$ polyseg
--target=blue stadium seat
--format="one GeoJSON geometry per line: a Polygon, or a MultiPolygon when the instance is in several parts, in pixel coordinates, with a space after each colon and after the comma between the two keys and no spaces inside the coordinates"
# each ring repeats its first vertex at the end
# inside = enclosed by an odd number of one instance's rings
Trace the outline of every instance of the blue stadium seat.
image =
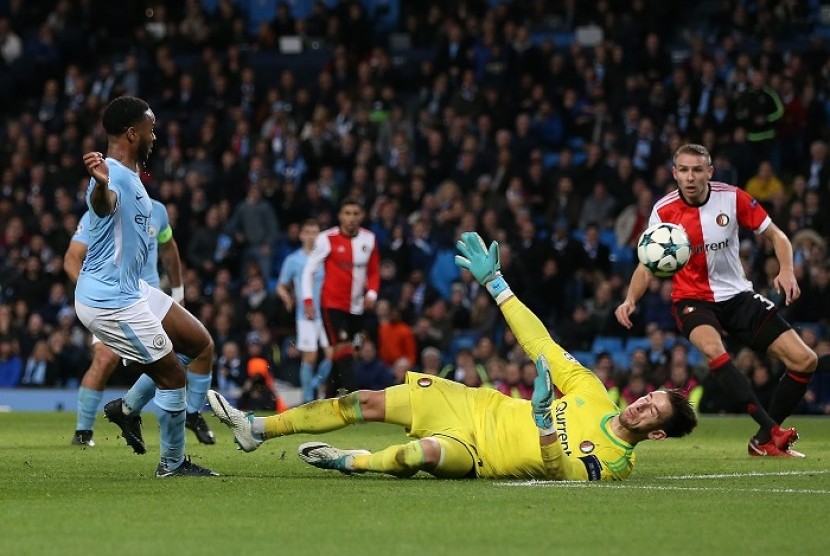
{"type": "Polygon", "coordinates": [[[608,247],[612,250],[616,245],[616,235],[613,229],[601,229],[600,234],[600,242],[608,247]]]}
{"type": "Polygon", "coordinates": [[[630,358],[627,352],[619,351],[621,352],[612,352],[612,359],[614,363],[618,370],[622,370],[627,371],[630,369],[630,358]]]}
{"type": "Polygon", "coordinates": [[[592,352],[596,354],[607,352],[613,356],[615,353],[624,352],[623,342],[622,338],[609,336],[597,336],[594,341],[592,347],[592,352]]]}
{"type": "Polygon", "coordinates": [[[705,358],[703,354],[698,349],[690,345],[687,357],[687,361],[690,366],[695,367],[702,366],[705,362],[705,358]]]}
{"type": "Polygon", "coordinates": [[[546,169],[550,169],[555,167],[558,165],[560,157],[559,153],[555,152],[550,152],[545,154],[543,158],[543,167],[546,169]]]}
{"type": "Polygon", "coordinates": [[[626,353],[630,357],[632,352],[638,349],[650,350],[650,343],[648,339],[644,337],[632,337],[627,339],[625,346],[626,353]]]}
{"type": "Polygon", "coordinates": [[[450,343],[448,356],[451,362],[454,362],[454,359],[459,350],[464,349],[473,349],[479,338],[478,334],[472,331],[463,331],[454,335],[450,343]]]}
{"type": "Polygon", "coordinates": [[[575,358],[584,366],[588,368],[592,368],[595,364],[596,360],[596,354],[590,351],[570,351],[571,355],[575,358]]]}
{"type": "Polygon", "coordinates": [[[445,249],[437,252],[430,270],[428,279],[430,284],[441,294],[443,298],[448,300],[451,295],[451,287],[453,282],[457,281],[460,277],[460,269],[454,264],[455,250],[445,249]]]}

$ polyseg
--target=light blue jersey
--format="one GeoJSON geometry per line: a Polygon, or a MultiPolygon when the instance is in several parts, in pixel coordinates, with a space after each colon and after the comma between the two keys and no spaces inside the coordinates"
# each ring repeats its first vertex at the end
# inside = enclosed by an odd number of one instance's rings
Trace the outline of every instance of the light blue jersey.
{"type": "MultiPolygon", "coordinates": [[[[295,299],[297,299],[296,307],[297,319],[305,319],[304,307],[301,299],[298,299],[301,288],[301,282],[302,272],[308,258],[307,254],[300,248],[288,255],[285,259],[282,266],[278,280],[279,284],[287,285],[289,283],[293,284],[295,299]]],[[[315,310],[315,319],[321,318],[320,307],[321,290],[323,281],[323,271],[321,267],[316,273],[313,280],[313,302],[315,310]]]]}
{"type": "Polygon", "coordinates": [[[88,249],[78,280],[75,295],[80,302],[92,308],[115,309],[131,306],[141,299],[139,281],[154,241],[150,234],[153,205],[137,173],[112,158],[107,158],[106,162],[109,169],[109,189],[116,193],[116,207],[111,214],[99,218],[92,209],[91,196],[95,182],[93,178],[87,193],[87,204],[89,208],[88,249]]]}
{"type": "MultiPolygon", "coordinates": [[[[150,229],[151,240],[148,257],[139,277],[155,288],[160,288],[160,278],[158,268],[158,244],[167,242],[172,236],[166,207],[158,201],[151,199],[153,206],[150,229]]],[[[77,229],[71,240],[76,241],[85,245],[89,245],[89,210],[81,218],[77,229]]]]}

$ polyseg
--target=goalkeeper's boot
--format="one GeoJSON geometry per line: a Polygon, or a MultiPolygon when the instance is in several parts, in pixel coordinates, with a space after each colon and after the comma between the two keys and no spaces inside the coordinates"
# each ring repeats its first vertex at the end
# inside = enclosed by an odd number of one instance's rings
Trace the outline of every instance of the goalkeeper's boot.
{"type": "Polygon", "coordinates": [[[201,412],[186,413],[185,427],[194,432],[197,438],[200,443],[211,445],[216,443],[215,436],[202,415],[201,412]]]}
{"type": "Polygon", "coordinates": [[[72,439],[71,444],[74,445],[89,447],[94,447],[95,443],[93,439],[93,430],[76,430],[72,439]]]}
{"type": "Polygon", "coordinates": [[[247,414],[231,406],[227,400],[220,394],[210,389],[207,395],[207,400],[213,411],[220,421],[231,429],[234,435],[235,441],[241,450],[248,452],[254,451],[261,445],[264,439],[259,435],[254,433],[252,429],[253,417],[252,413],[247,414]]]}
{"type": "Polygon", "coordinates": [[[104,408],[104,416],[111,422],[120,427],[122,436],[129,446],[138,454],[142,454],[146,453],[146,447],[143,440],[142,433],[142,421],[140,415],[126,414],[123,410],[122,399],[120,398],[107,403],[104,408]]]}
{"type": "Polygon", "coordinates": [[[171,469],[167,467],[164,463],[159,463],[155,473],[156,477],[187,476],[196,476],[200,477],[215,476],[219,476],[219,474],[207,468],[198,465],[192,462],[188,455],[178,467],[171,469]]]}
{"type": "Polygon", "coordinates": [[[298,454],[301,459],[312,466],[322,469],[326,469],[337,470],[344,474],[359,473],[363,471],[353,469],[353,456],[358,455],[368,455],[371,453],[366,450],[349,450],[339,449],[325,443],[319,442],[308,442],[299,446],[298,450],[298,454]]]}

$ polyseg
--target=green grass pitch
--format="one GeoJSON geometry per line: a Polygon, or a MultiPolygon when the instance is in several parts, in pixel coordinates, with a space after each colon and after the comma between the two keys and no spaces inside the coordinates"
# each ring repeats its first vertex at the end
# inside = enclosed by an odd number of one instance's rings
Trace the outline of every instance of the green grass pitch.
{"type": "MultiPolygon", "coordinates": [[[[830,419],[793,418],[802,435],[797,447],[809,455],[805,460],[748,458],[745,446],[753,428],[749,417],[705,418],[691,438],[640,445],[634,475],[622,484],[539,483],[477,480],[440,482],[422,474],[406,481],[380,476],[345,476],[308,467],[296,456],[297,445],[313,437],[302,435],[272,440],[251,455],[235,451],[230,433],[212,416],[206,416],[217,434],[217,446],[200,446],[188,431],[188,450],[195,460],[223,474],[218,478],[154,478],[158,449],[157,427],[152,415],[144,418],[149,454],[137,457],[117,436],[117,429],[102,418],[96,424],[96,448],[84,449],[69,445],[75,415],[56,413],[13,413],[0,415],[0,555],[270,555],[427,555],[626,554],[638,552],[652,555],[830,554],[830,419]]],[[[316,437],[340,446],[375,449],[407,440],[399,428],[372,423],[316,437]]]]}

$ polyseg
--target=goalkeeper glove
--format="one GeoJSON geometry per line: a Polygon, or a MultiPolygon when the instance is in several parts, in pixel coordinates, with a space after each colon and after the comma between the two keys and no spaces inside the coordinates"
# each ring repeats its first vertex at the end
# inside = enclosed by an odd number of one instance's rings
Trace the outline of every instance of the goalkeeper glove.
{"type": "Polygon", "coordinates": [[[459,267],[470,271],[479,284],[483,285],[499,304],[513,295],[509,287],[500,272],[499,247],[497,242],[492,242],[488,250],[482,238],[476,232],[464,232],[457,243],[457,247],[461,254],[455,256],[455,264],[459,267]]]}
{"type": "Polygon", "coordinates": [[[544,355],[540,354],[535,362],[537,370],[537,376],[534,380],[534,389],[531,400],[534,421],[539,430],[540,436],[548,436],[556,433],[551,412],[551,408],[554,396],[549,365],[544,355]]]}

